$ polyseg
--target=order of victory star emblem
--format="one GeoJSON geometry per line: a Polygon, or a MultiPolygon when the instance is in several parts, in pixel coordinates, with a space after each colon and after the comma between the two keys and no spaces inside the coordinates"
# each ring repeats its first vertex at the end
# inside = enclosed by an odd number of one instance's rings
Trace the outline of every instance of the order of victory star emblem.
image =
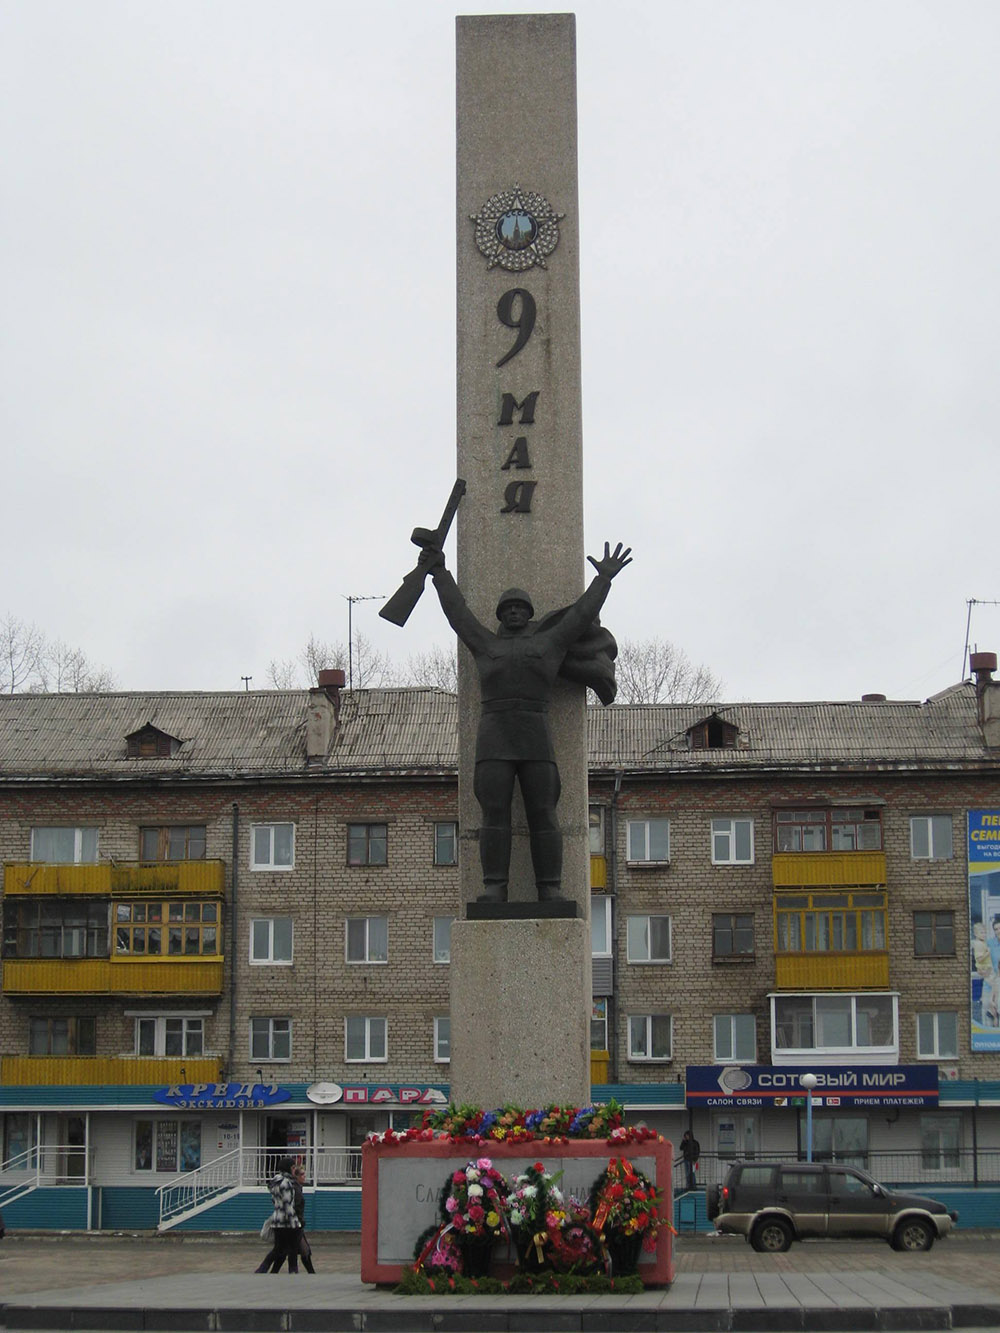
{"type": "Polygon", "coordinates": [[[544,197],[532,191],[524,191],[516,184],[513,189],[500,192],[492,196],[470,220],[475,223],[475,242],[480,252],[488,261],[488,269],[498,265],[507,271],[522,272],[536,265],[546,268],[545,258],[555,250],[559,239],[558,222],[566,215],[556,213],[544,197]]]}

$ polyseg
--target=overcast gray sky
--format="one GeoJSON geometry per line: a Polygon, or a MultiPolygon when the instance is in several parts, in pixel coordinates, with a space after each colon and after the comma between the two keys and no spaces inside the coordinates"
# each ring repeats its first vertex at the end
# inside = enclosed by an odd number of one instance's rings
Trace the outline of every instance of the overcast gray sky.
{"type": "MultiPolygon", "coordinates": [[[[0,9],[3,499],[7,559],[1,607],[82,648],[132,689],[265,686],[268,659],[293,656],[309,636],[346,640],[348,595],[390,594],[408,565],[410,528],[435,523],[454,477],[454,4],[431,0],[1,0],[0,9]]],[[[620,638],[661,635],[724,678],[730,699],[924,697],[960,679],[968,599],[1000,600],[995,506],[1000,418],[1000,184],[1000,5],[993,0],[578,0],[577,13],[587,550],[622,539],[635,550],[604,617],[620,638]]],[[[404,633],[377,619],[377,601],[354,606],[354,627],[399,658],[449,641],[436,599],[425,598],[404,633]]],[[[1000,651],[1000,607],[973,609],[972,641],[1000,651]]],[[[519,12],[526,5],[497,3],[460,12],[519,12]]]]}

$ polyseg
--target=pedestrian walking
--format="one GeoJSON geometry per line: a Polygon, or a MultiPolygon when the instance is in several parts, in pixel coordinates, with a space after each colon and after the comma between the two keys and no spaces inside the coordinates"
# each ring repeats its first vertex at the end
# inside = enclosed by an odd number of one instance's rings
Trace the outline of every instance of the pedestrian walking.
{"type": "Polygon", "coordinates": [[[293,1173],[293,1181],[295,1193],[294,1206],[301,1226],[298,1233],[299,1253],[307,1273],[314,1274],[315,1270],[311,1258],[311,1247],[304,1229],[305,1202],[304,1195],[304,1184],[306,1176],[305,1167],[300,1164],[295,1166],[293,1173]]]}
{"type": "Polygon", "coordinates": [[[268,1182],[274,1206],[271,1219],[273,1227],[273,1246],[256,1272],[278,1272],[287,1258],[289,1273],[298,1273],[299,1235],[301,1223],[295,1207],[295,1187],[292,1158],[283,1155],[277,1162],[275,1176],[268,1182]]]}
{"type": "Polygon", "coordinates": [[[696,1173],[698,1160],[700,1156],[700,1145],[690,1130],[685,1130],[682,1136],[681,1145],[681,1153],[685,1171],[686,1187],[688,1191],[697,1189],[697,1178],[696,1173]]]}

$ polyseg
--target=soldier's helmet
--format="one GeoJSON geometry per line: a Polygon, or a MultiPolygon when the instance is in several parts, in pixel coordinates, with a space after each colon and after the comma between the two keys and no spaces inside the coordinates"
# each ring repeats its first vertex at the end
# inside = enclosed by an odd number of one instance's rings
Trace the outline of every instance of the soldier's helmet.
{"type": "Polygon", "coordinates": [[[531,616],[534,616],[534,608],[529,594],[521,589],[515,587],[507,590],[499,598],[496,609],[496,618],[500,619],[501,611],[507,605],[513,602],[520,602],[527,605],[531,616]]]}

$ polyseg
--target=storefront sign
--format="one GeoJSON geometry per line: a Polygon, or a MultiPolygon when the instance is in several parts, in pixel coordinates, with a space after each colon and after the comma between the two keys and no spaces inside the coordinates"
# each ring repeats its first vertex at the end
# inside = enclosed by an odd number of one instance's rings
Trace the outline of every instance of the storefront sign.
{"type": "MultiPolygon", "coordinates": [[[[825,1107],[902,1106],[936,1106],[938,1102],[938,1070],[936,1065],[860,1066],[817,1066],[807,1068],[817,1079],[812,1105],[825,1107]]],[[[688,1106],[719,1108],[734,1107],[786,1107],[803,1102],[806,1095],[800,1080],[806,1069],[768,1066],[686,1066],[686,1101],[688,1106]]]]}
{"type": "Polygon", "coordinates": [[[439,1088],[432,1087],[424,1088],[402,1085],[359,1085],[343,1087],[335,1083],[321,1082],[310,1085],[306,1090],[306,1098],[317,1104],[334,1104],[340,1102],[349,1105],[433,1105],[446,1104],[448,1100],[446,1092],[439,1088]]]}
{"type": "Polygon", "coordinates": [[[263,1108],[287,1101],[291,1095],[289,1091],[275,1084],[229,1082],[225,1083],[206,1083],[175,1085],[154,1091],[152,1095],[155,1101],[174,1108],[207,1110],[218,1109],[254,1109],[263,1108]]]}
{"type": "Polygon", "coordinates": [[[971,1049],[975,1052],[1000,1051],[1000,809],[970,811],[968,815],[968,846],[967,850],[971,945],[971,1049]]]}

